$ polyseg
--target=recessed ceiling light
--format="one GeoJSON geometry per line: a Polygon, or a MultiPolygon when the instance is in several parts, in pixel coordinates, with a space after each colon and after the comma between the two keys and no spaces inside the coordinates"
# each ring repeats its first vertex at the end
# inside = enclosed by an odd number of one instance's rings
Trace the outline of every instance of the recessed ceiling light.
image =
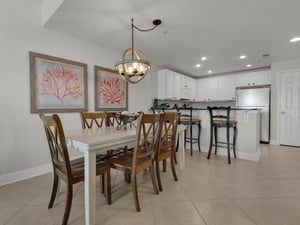
{"type": "Polygon", "coordinates": [[[200,68],[202,66],[200,64],[196,64],[195,66],[196,68],[200,68]]]}
{"type": "Polygon", "coordinates": [[[211,74],[212,72],[212,70],[208,70],[208,73],[211,74]]]}
{"type": "Polygon", "coordinates": [[[247,58],[246,57],[246,55],[242,55],[238,58],[243,59],[247,58]]]}
{"type": "Polygon", "coordinates": [[[300,41],[300,37],[295,37],[291,39],[290,38],[290,42],[296,42],[300,41]]]}
{"type": "Polygon", "coordinates": [[[201,57],[202,62],[203,61],[207,60],[207,57],[203,56],[205,57],[201,57]]]}
{"type": "Polygon", "coordinates": [[[247,67],[248,68],[249,68],[253,65],[249,64],[245,66],[247,67]]]}

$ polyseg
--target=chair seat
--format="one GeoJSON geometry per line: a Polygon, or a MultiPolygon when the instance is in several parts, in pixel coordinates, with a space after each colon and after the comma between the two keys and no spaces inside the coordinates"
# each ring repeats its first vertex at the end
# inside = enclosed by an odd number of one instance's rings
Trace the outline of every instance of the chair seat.
{"type": "MultiPolygon", "coordinates": [[[[111,167],[115,167],[122,168],[125,170],[129,170],[129,172],[132,168],[132,166],[133,154],[127,153],[126,154],[120,155],[115,158],[113,158],[110,160],[111,164],[111,167]]],[[[138,159],[137,165],[136,167],[140,166],[138,165],[142,165],[146,162],[149,161],[149,157],[144,157],[146,158],[142,158],[138,159]]],[[[147,164],[146,168],[150,167],[147,164]]],[[[143,170],[144,168],[140,169],[143,170]]]]}
{"type": "Polygon", "coordinates": [[[189,124],[191,122],[192,124],[196,124],[201,122],[201,120],[196,118],[192,118],[190,122],[190,119],[188,118],[181,118],[180,121],[181,124],[189,124]]]}
{"type": "MultiPolygon", "coordinates": [[[[213,125],[226,125],[227,123],[227,121],[225,120],[213,120],[213,125]]],[[[229,125],[233,125],[237,124],[237,121],[233,120],[229,120],[228,123],[229,125]]]]}
{"type": "MultiPolygon", "coordinates": [[[[71,161],[70,160],[72,177],[77,179],[80,177],[84,178],[84,158],[82,157],[80,158],[75,159],[71,161]]],[[[107,169],[108,169],[110,165],[106,162],[102,160],[98,159],[96,161],[96,175],[98,175],[102,173],[107,169]]],[[[63,173],[65,173],[64,168],[65,167],[58,167],[59,170],[63,173]]]]}

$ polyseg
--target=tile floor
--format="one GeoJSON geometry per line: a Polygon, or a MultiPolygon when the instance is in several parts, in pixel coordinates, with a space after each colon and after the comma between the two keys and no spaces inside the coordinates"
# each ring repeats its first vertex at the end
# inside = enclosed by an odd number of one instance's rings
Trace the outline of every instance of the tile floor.
{"type": "MultiPolygon", "coordinates": [[[[135,212],[130,185],[124,183],[122,174],[116,172],[112,173],[113,197],[113,205],[107,205],[103,196],[98,192],[97,197],[96,219],[98,225],[190,225],[300,225],[300,148],[284,147],[268,145],[262,145],[262,155],[259,162],[255,162],[243,160],[232,160],[232,164],[228,165],[225,157],[213,155],[210,160],[206,160],[206,153],[195,152],[193,158],[186,154],[186,168],[184,172],[178,171],[179,182],[173,181],[170,169],[162,175],[164,191],[157,196],[153,192],[148,172],[146,172],[139,177],[139,192],[141,208],[141,212],[135,212]]],[[[40,176],[20,182],[0,187],[0,225],[61,225],[64,206],[65,186],[61,184],[61,193],[58,197],[52,209],[47,209],[51,186],[51,174],[40,176]]],[[[84,213],[83,184],[78,184],[75,188],[72,208],[69,221],[69,225],[84,225],[84,213]]]]}

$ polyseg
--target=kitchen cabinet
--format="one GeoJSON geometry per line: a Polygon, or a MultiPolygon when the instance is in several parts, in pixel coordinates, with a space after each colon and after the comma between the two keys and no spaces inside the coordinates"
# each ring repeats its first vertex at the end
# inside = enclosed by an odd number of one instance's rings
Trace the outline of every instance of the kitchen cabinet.
{"type": "Polygon", "coordinates": [[[193,87],[196,88],[194,84],[193,86],[192,84],[194,80],[194,79],[188,76],[180,74],[180,98],[183,99],[194,100],[195,98],[195,94],[194,96],[195,90],[195,88],[193,91],[193,87]]]}
{"type": "Polygon", "coordinates": [[[263,71],[258,71],[245,73],[236,75],[237,76],[236,81],[236,85],[237,87],[248,86],[266,85],[270,84],[270,70],[267,70],[263,71]]]}
{"type": "Polygon", "coordinates": [[[180,87],[183,88],[191,88],[191,86],[193,78],[189,77],[185,75],[180,74],[180,87]]]}
{"type": "Polygon", "coordinates": [[[197,79],[197,101],[213,101],[218,100],[218,93],[217,95],[218,86],[217,77],[211,77],[207,78],[197,79]]]}
{"type": "Polygon", "coordinates": [[[158,99],[172,99],[177,100],[175,99],[180,99],[180,74],[177,73],[173,71],[165,69],[158,71],[158,99]]]}
{"type": "Polygon", "coordinates": [[[234,75],[225,75],[227,76],[223,76],[217,77],[218,95],[218,100],[235,100],[236,76],[234,75]]]}

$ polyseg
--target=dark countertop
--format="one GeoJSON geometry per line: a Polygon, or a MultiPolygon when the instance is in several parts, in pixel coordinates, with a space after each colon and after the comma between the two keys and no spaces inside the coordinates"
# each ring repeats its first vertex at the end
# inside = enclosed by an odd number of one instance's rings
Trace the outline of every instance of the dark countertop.
{"type": "MultiPolygon", "coordinates": [[[[208,110],[207,108],[203,108],[189,107],[179,107],[178,110],[208,110]]],[[[236,107],[238,108],[231,108],[231,110],[243,110],[247,111],[252,110],[261,110],[261,108],[240,108],[236,107]]],[[[177,109],[167,108],[155,108],[151,107],[150,110],[154,111],[159,110],[166,111],[171,110],[175,110],[177,109]]]]}

